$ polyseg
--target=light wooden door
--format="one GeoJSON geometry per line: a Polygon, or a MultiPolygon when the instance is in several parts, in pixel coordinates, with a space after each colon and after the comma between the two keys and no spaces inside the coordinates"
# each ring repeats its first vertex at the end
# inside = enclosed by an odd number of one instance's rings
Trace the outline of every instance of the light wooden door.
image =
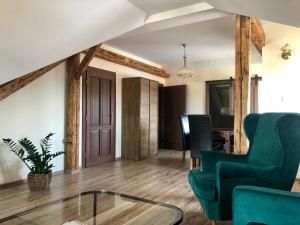
{"type": "Polygon", "coordinates": [[[149,156],[152,157],[156,155],[157,154],[158,146],[158,89],[159,85],[158,82],[154,81],[150,81],[150,122],[149,133],[150,131],[149,138],[149,156]]]}
{"type": "Polygon", "coordinates": [[[149,98],[150,100],[149,85],[149,80],[141,78],[140,81],[140,159],[147,158],[149,154],[149,136],[150,116],[150,103],[149,98]]]}
{"type": "Polygon", "coordinates": [[[156,155],[158,146],[158,82],[138,77],[136,78],[124,78],[122,81],[122,158],[134,160],[139,160],[156,155]]]}
{"type": "Polygon", "coordinates": [[[89,67],[83,79],[85,79],[85,87],[83,92],[84,112],[84,121],[83,125],[85,143],[84,148],[84,163],[85,167],[97,165],[104,162],[113,161],[115,158],[115,73],[90,67],[89,67]]]}

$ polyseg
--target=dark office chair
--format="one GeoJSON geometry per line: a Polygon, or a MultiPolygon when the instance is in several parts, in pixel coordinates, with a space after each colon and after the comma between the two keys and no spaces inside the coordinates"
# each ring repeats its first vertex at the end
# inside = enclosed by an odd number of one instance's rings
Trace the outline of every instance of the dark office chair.
{"type": "Polygon", "coordinates": [[[232,115],[221,115],[220,118],[220,128],[232,128],[233,130],[234,126],[234,116],[232,115]]]}
{"type": "MultiPolygon", "coordinates": [[[[223,128],[229,128],[233,130],[234,128],[234,115],[221,115],[220,120],[220,127],[223,128]]],[[[230,138],[230,143],[232,149],[234,145],[234,135],[231,135],[230,138]]]]}
{"type": "Polygon", "coordinates": [[[191,167],[195,167],[197,163],[198,159],[200,165],[200,151],[210,151],[214,150],[213,138],[212,131],[211,119],[209,115],[189,115],[188,117],[189,121],[190,137],[190,143],[191,153],[192,163],[191,167]]]}
{"type": "Polygon", "coordinates": [[[185,155],[186,151],[190,150],[190,133],[189,124],[189,120],[187,115],[184,115],[180,116],[181,131],[182,137],[182,141],[183,147],[182,145],[183,155],[183,159],[181,160],[185,161],[185,155]]]}

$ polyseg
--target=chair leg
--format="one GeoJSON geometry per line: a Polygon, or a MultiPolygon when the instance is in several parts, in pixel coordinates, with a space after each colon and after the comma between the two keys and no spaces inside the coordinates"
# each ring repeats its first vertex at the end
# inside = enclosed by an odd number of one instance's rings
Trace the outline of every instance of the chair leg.
{"type": "Polygon", "coordinates": [[[201,171],[202,169],[201,159],[199,157],[198,162],[198,166],[201,171]]]}
{"type": "Polygon", "coordinates": [[[183,150],[182,161],[185,162],[185,159],[186,151],[184,151],[183,150]]]}
{"type": "Polygon", "coordinates": [[[196,161],[196,167],[200,167],[200,164],[201,162],[199,158],[197,158],[196,161]]]}
{"type": "Polygon", "coordinates": [[[191,170],[196,167],[196,158],[191,157],[191,163],[190,170],[191,170]]]}
{"type": "Polygon", "coordinates": [[[217,225],[215,220],[213,220],[212,222],[211,220],[211,225],[217,225]]]}
{"type": "Polygon", "coordinates": [[[201,205],[200,213],[203,215],[204,213],[204,209],[201,205]]]}

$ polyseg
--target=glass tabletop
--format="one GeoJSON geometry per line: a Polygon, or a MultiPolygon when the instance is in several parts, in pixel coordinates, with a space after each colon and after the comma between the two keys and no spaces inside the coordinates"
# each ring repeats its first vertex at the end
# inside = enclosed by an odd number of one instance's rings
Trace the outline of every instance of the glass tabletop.
{"type": "Polygon", "coordinates": [[[83,192],[74,196],[55,201],[17,214],[1,219],[0,220],[0,225],[83,225],[176,225],[181,223],[183,215],[180,209],[171,205],[148,200],[132,196],[131,196],[102,190],[98,191],[83,192]]]}

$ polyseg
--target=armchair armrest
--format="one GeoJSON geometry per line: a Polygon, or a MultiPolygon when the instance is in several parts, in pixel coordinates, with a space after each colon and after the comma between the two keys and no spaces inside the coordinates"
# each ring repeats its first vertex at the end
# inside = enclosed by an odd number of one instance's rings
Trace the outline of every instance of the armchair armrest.
{"type": "Polygon", "coordinates": [[[228,179],[235,179],[244,178],[242,179],[251,178],[259,178],[264,177],[269,175],[277,169],[279,167],[273,166],[269,166],[255,165],[246,163],[232,162],[227,162],[221,161],[217,163],[216,168],[217,177],[221,180],[228,179]]]}
{"type": "Polygon", "coordinates": [[[218,192],[218,197],[220,201],[226,201],[224,202],[232,201],[232,197],[234,188],[240,185],[249,185],[265,187],[276,187],[276,179],[278,179],[276,175],[276,171],[278,167],[272,166],[255,165],[251,164],[234,162],[222,162],[222,161],[218,163],[217,162],[216,181],[218,192]]]}
{"type": "Polygon", "coordinates": [[[233,217],[234,225],[243,225],[251,223],[257,223],[277,225],[288,224],[300,224],[300,193],[291,192],[260,187],[248,186],[239,186],[234,189],[233,208],[233,217]]]}
{"type": "Polygon", "coordinates": [[[248,155],[243,155],[231,154],[213,151],[202,151],[200,152],[202,164],[202,168],[204,172],[215,173],[216,171],[216,164],[220,161],[242,162],[247,162],[248,160],[248,155]]]}

